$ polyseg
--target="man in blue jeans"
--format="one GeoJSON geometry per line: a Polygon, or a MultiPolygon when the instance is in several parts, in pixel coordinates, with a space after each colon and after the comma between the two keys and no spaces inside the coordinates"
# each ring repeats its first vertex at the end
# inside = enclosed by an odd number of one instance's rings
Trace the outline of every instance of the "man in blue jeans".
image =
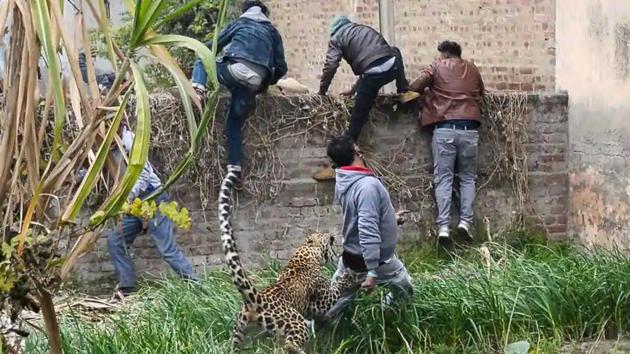
{"type": "MultiPolygon", "coordinates": [[[[243,5],[243,13],[239,18],[228,25],[219,36],[217,47],[218,52],[226,48],[223,57],[217,60],[217,71],[219,82],[229,90],[232,96],[226,120],[225,130],[227,136],[228,166],[240,173],[237,189],[242,188],[242,143],[241,130],[249,113],[255,109],[256,95],[263,92],[286,74],[287,68],[281,35],[268,19],[269,9],[259,0],[246,0],[243,5]]],[[[197,60],[194,66],[192,76],[193,85],[201,98],[205,95],[207,79],[207,74],[201,61],[197,60]]]]}
{"type": "MultiPolygon", "coordinates": [[[[146,227],[142,219],[129,215],[125,215],[122,220],[107,236],[108,249],[114,266],[118,282],[115,296],[121,299],[136,290],[136,276],[133,262],[129,249],[136,237],[147,229],[153,239],[158,250],[164,259],[179,276],[186,279],[198,281],[193,272],[192,266],[175,243],[173,222],[157,210],[155,217],[149,221],[146,227]]],[[[151,193],[162,185],[150,162],[146,162],[141,174],[128,197],[130,203],[137,198],[141,198],[151,193]]],[[[133,133],[123,127],[122,138],[123,145],[128,154],[131,149],[133,141],[133,133]]],[[[170,199],[164,192],[155,201],[159,204],[170,199]]]]}
{"type": "Polygon", "coordinates": [[[421,122],[422,126],[433,130],[432,145],[435,185],[435,193],[438,210],[437,222],[438,230],[438,237],[441,242],[450,238],[450,212],[455,170],[459,178],[460,214],[458,230],[468,238],[472,238],[473,208],[477,175],[479,127],[481,115],[480,104],[484,91],[484,85],[478,68],[471,62],[461,58],[462,51],[460,45],[451,41],[445,41],[437,45],[440,57],[421,73],[420,77],[410,84],[410,89],[424,95],[421,122]]]}

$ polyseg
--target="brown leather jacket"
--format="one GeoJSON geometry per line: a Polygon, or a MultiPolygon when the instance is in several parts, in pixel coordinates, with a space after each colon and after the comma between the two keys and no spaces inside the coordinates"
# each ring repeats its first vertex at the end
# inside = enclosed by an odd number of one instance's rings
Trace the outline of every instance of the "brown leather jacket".
{"type": "Polygon", "coordinates": [[[424,94],[424,100],[421,118],[421,126],[427,127],[444,120],[462,119],[479,121],[481,116],[480,107],[480,102],[484,92],[484,85],[478,68],[471,62],[458,58],[449,58],[447,59],[438,59],[427,68],[423,70],[420,77],[410,84],[410,90],[424,94]]]}
{"type": "Polygon", "coordinates": [[[340,28],[330,39],[327,53],[320,83],[320,94],[326,94],[342,58],[348,62],[352,69],[355,75],[361,75],[375,61],[381,58],[390,56],[396,56],[397,52],[390,46],[380,33],[368,26],[354,23],[351,23],[340,28]]]}

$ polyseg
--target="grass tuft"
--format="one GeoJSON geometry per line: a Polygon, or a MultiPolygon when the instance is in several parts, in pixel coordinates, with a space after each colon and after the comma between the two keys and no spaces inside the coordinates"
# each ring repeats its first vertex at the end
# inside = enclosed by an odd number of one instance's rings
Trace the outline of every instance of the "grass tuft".
{"type": "MultiPolygon", "coordinates": [[[[543,246],[524,246],[518,251],[506,245],[486,244],[478,249],[471,248],[447,260],[436,257],[433,251],[420,250],[403,256],[413,275],[415,287],[413,301],[392,306],[381,305],[387,290],[381,289],[368,296],[362,295],[356,299],[355,306],[325,328],[319,329],[309,345],[309,353],[477,353],[502,352],[508,343],[525,340],[542,353],[555,353],[560,344],[567,341],[581,341],[598,338],[616,338],[630,331],[630,258],[621,252],[600,250],[587,251],[568,247],[554,249],[543,246]],[[490,257],[484,257],[484,246],[489,251],[490,257]]],[[[174,279],[165,280],[147,287],[122,311],[97,322],[89,322],[78,317],[66,316],[62,321],[64,350],[68,353],[228,353],[233,319],[240,305],[240,297],[222,272],[210,272],[199,287],[174,279]]],[[[257,336],[246,351],[252,353],[281,353],[273,339],[257,336]]],[[[28,352],[45,354],[46,348],[41,336],[35,336],[28,341],[28,352]]],[[[278,267],[256,273],[255,281],[262,285],[274,280],[278,267]]]]}

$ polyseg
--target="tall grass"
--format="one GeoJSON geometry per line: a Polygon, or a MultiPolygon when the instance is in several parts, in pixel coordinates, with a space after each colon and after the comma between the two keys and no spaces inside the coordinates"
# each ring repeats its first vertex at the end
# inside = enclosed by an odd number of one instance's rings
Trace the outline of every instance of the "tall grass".
{"type": "MultiPolygon", "coordinates": [[[[368,296],[362,295],[356,299],[355,306],[334,322],[318,330],[309,345],[310,353],[356,353],[501,352],[508,343],[525,339],[538,348],[542,343],[583,340],[604,337],[616,337],[630,331],[630,259],[619,252],[604,251],[554,250],[538,246],[518,252],[504,246],[489,245],[491,260],[484,260],[474,248],[449,261],[440,261],[427,256],[427,262],[410,264],[415,284],[413,301],[392,306],[382,305],[383,289],[368,296]]],[[[240,299],[223,273],[213,272],[208,274],[201,286],[194,286],[175,280],[168,280],[147,288],[123,311],[100,322],[88,322],[67,316],[63,319],[63,345],[67,353],[228,353],[231,329],[240,299]]],[[[273,340],[257,338],[250,344],[249,353],[278,353],[273,340]]],[[[29,343],[29,351],[45,353],[45,345],[35,337],[29,343]]],[[[258,284],[270,282],[276,274],[271,270],[259,275],[258,284]]]]}

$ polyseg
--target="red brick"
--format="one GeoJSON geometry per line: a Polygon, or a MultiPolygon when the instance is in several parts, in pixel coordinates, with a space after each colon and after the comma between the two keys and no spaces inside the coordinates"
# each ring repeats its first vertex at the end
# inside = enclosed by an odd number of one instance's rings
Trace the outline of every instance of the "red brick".
{"type": "Polygon", "coordinates": [[[547,228],[548,232],[553,233],[566,233],[567,229],[567,228],[566,224],[557,224],[555,225],[547,226],[547,228]]]}
{"type": "Polygon", "coordinates": [[[544,182],[548,185],[551,184],[561,184],[566,185],[568,182],[568,176],[565,174],[551,174],[553,175],[548,175],[543,177],[544,182]]]}
{"type": "Polygon", "coordinates": [[[541,155],[540,157],[541,161],[546,162],[552,162],[556,161],[556,162],[560,161],[565,161],[565,155],[561,154],[551,154],[547,155],[541,155]]]}
{"type": "Polygon", "coordinates": [[[498,83],[494,86],[497,90],[506,90],[508,86],[506,83],[502,82],[498,83]]]}
{"type": "Polygon", "coordinates": [[[521,68],[519,72],[521,73],[519,74],[525,75],[529,75],[533,74],[533,70],[530,68],[521,68]]]}
{"type": "Polygon", "coordinates": [[[566,213],[567,211],[567,207],[563,205],[564,206],[553,206],[550,210],[552,214],[557,214],[555,215],[566,213]]]}
{"type": "Polygon", "coordinates": [[[556,217],[556,219],[558,224],[562,224],[566,225],[567,223],[567,216],[565,215],[560,215],[556,217]]]}
{"type": "Polygon", "coordinates": [[[534,85],[534,90],[539,91],[544,91],[546,90],[546,86],[544,85],[534,85]]]}

